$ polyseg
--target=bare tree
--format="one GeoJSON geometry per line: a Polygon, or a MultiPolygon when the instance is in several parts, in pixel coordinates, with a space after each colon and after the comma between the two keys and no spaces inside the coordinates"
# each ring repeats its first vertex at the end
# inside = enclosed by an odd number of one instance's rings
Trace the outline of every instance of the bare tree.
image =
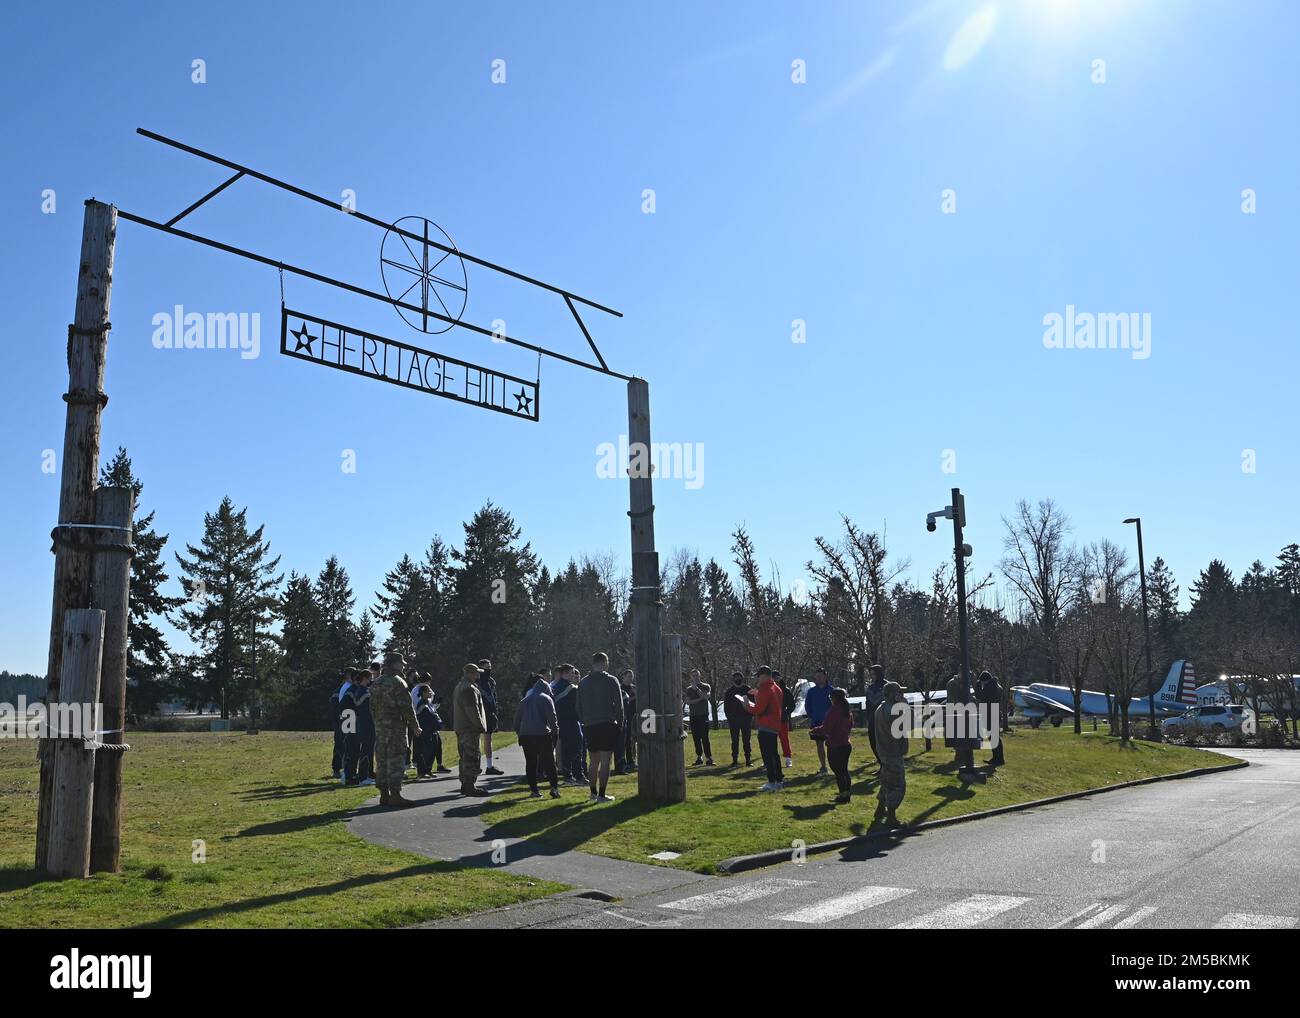
{"type": "Polygon", "coordinates": [[[845,534],[835,542],[819,536],[814,539],[822,561],[807,563],[807,569],[818,585],[813,592],[813,600],[824,624],[843,642],[853,647],[859,670],[877,662],[890,667],[889,654],[893,627],[890,592],[910,564],[907,560],[890,564],[885,541],[881,535],[862,531],[847,515],[841,515],[845,534]]]}
{"type": "Polygon", "coordinates": [[[1069,530],[1069,519],[1051,499],[1045,499],[1032,506],[1025,500],[1018,502],[1014,516],[1002,519],[1006,530],[1004,541],[1005,555],[999,564],[1006,578],[1027,604],[1043,643],[1043,649],[1048,665],[1048,682],[1053,681],[1059,660],[1057,633],[1062,611],[1070,591],[1072,558],[1065,546],[1065,537],[1069,530]]]}

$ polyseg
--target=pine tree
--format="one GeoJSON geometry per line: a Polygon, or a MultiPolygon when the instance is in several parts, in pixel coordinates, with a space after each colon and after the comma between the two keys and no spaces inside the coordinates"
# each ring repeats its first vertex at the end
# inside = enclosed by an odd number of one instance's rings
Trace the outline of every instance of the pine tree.
{"type": "Polygon", "coordinates": [[[444,666],[444,646],[449,634],[452,575],[450,564],[451,551],[439,537],[434,536],[419,569],[420,577],[418,613],[421,625],[414,639],[413,647],[416,661],[422,670],[437,670],[444,666]]]}
{"type": "Polygon", "coordinates": [[[336,673],[338,669],[352,665],[356,648],[356,627],[351,615],[356,603],[346,571],[339,563],[337,557],[331,556],[318,576],[314,588],[314,599],[319,612],[321,628],[320,641],[321,667],[336,673]]]}
{"type": "Polygon", "coordinates": [[[1171,571],[1161,556],[1157,557],[1147,569],[1147,581],[1149,605],[1152,622],[1153,658],[1173,660],[1184,656],[1182,636],[1182,614],[1179,608],[1180,590],[1171,571]]]}
{"type": "Polygon", "coordinates": [[[1215,559],[1201,572],[1192,589],[1191,605],[1186,621],[1198,673],[1203,677],[1213,678],[1231,671],[1235,647],[1238,600],[1238,589],[1231,572],[1222,561],[1215,559]]]}
{"type": "Polygon", "coordinates": [[[170,651],[163,635],[155,620],[164,619],[183,602],[184,598],[170,597],[161,592],[168,579],[162,555],[169,535],[157,533],[153,528],[154,512],[144,513],[141,508],[142,483],[133,473],[131,461],[125,449],[120,446],[115,456],[101,471],[100,485],[132,488],[135,498],[132,540],[134,550],[131,565],[128,623],[128,664],[127,715],[136,717],[154,713],[167,694],[165,679],[170,663],[170,651]]]}
{"type": "Polygon", "coordinates": [[[426,600],[424,575],[408,554],[403,556],[396,566],[386,574],[382,590],[376,593],[375,617],[388,625],[389,635],[383,646],[384,652],[399,652],[411,662],[414,658],[424,630],[423,612],[426,600]]]}
{"type": "Polygon", "coordinates": [[[375,633],[371,619],[371,611],[367,608],[362,613],[356,626],[353,658],[360,667],[375,657],[376,640],[375,633]]]}
{"type": "Polygon", "coordinates": [[[263,540],[263,525],[249,531],[246,509],[236,510],[227,495],[213,514],[205,514],[203,535],[199,546],[186,545],[187,557],[175,553],[188,602],[180,612],[180,623],[200,649],[196,657],[203,672],[184,691],[192,707],[219,701],[223,719],[248,704],[251,692],[254,630],[264,639],[277,604],[276,591],[284,576],[274,574],[280,558],[268,559],[270,544],[263,540]]]}
{"type": "Polygon", "coordinates": [[[464,527],[464,548],[451,551],[453,561],[450,605],[452,624],[449,652],[454,653],[453,667],[462,662],[490,657],[497,680],[515,685],[524,668],[532,610],[531,595],[539,566],[529,544],[520,545],[521,530],[509,513],[489,502],[464,527]]]}
{"type": "Polygon", "coordinates": [[[316,602],[312,583],[309,577],[291,571],[278,605],[278,612],[281,623],[280,642],[284,657],[284,667],[291,672],[304,673],[314,670],[319,662],[319,643],[322,630],[321,614],[316,602]]]}

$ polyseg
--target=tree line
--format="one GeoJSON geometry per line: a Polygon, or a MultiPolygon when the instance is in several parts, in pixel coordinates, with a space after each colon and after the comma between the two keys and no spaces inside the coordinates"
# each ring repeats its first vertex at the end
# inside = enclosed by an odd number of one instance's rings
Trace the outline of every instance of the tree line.
{"type": "MultiPolygon", "coordinates": [[[[633,663],[628,603],[630,578],[613,555],[579,555],[554,571],[540,562],[511,513],[489,501],[465,523],[455,543],[435,534],[424,552],[403,554],[361,611],[346,568],[332,555],[317,572],[283,571],[266,535],[229,496],[204,517],[200,540],[166,556],[167,535],[155,532],[152,515],[139,508],[143,488],[124,449],[103,470],[102,484],[130,484],[138,495],[129,633],[129,709],[138,717],[174,700],[195,709],[216,705],[226,717],[258,707],[272,726],[327,728],[329,693],[337,687],[339,668],[364,664],[381,651],[396,650],[447,695],[464,661],[490,657],[504,699],[519,694],[526,673],[604,648],[617,670],[633,663]],[[158,624],[164,617],[186,633],[195,647],[190,654],[169,649],[158,624]],[[173,567],[183,593],[163,593],[173,567]]],[[[1139,573],[1127,550],[1108,540],[1073,542],[1069,518],[1054,501],[1021,502],[1002,522],[1004,550],[995,572],[967,571],[972,665],[992,670],[1007,685],[1039,680],[1109,693],[1122,737],[1129,737],[1128,701],[1161,681],[1171,659],[1193,659],[1202,682],[1227,674],[1240,677],[1246,694],[1300,714],[1291,675],[1300,671],[1300,545],[1286,545],[1270,567],[1256,560],[1239,580],[1216,558],[1191,583],[1188,611],[1181,611],[1179,585],[1162,557],[1152,560],[1146,575],[1154,676],[1147,675],[1139,573]]],[[[825,667],[838,684],[860,690],[867,666],[877,662],[909,690],[939,690],[959,666],[954,563],[944,563],[918,583],[907,562],[890,554],[884,533],[867,530],[843,515],[837,533],[813,538],[802,575],[792,583],[765,565],[743,524],[731,533],[730,558],[722,562],[680,549],[662,563],[663,630],[683,636],[683,667],[697,668],[719,693],[734,672],[768,664],[797,679],[825,667]]]]}

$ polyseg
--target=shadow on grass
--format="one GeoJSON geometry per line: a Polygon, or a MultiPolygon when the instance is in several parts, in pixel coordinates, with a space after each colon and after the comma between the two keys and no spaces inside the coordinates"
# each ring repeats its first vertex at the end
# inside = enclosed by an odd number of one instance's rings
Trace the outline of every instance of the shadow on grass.
{"type": "MultiPolygon", "coordinates": [[[[489,841],[499,838],[520,840],[524,843],[511,846],[511,862],[530,855],[549,855],[571,850],[613,827],[654,810],[655,805],[642,803],[634,797],[599,806],[563,800],[519,816],[493,823],[493,813],[514,803],[506,799],[498,803],[486,801],[479,815],[486,826],[484,840],[489,841]],[[540,845],[536,839],[544,840],[545,845],[540,845]]],[[[461,861],[469,863],[472,857],[461,861]]]]}
{"type": "Polygon", "coordinates": [[[41,883],[52,882],[56,879],[44,873],[39,872],[32,868],[16,866],[5,866],[0,868],[0,893],[21,890],[41,883]]]}
{"type": "Polygon", "coordinates": [[[250,788],[240,793],[239,798],[244,801],[251,802],[296,798],[328,792],[344,787],[337,780],[306,783],[295,785],[267,785],[250,788]]]}
{"type": "Polygon", "coordinates": [[[344,820],[357,814],[372,811],[364,806],[357,809],[342,809],[313,814],[291,817],[255,825],[243,829],[221,840],[230,840],[251,837],[273,836],[300,832],[344,820]]]}
{"type": "Polygon", "coordinates": [[[423,864],[413,865],[391,873],[362,875],[314,887],[303,888],[177,913],[131,927],[137,929],[150,929],[182,927],[214,918],[233,915],[287,903],[299,903],[305,900],[372,886],[392,880],[415,876],[454,873],[465,868],[461,863],[431,862],[423,864]]]}

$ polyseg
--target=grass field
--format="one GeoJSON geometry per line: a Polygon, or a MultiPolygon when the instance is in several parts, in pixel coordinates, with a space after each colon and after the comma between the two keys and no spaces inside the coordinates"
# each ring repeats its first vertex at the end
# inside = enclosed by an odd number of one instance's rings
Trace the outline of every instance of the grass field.
{"type": "MultiPolygon", "coordinates": [[[[816,776],[816,752],[805,730],[791,735],[795,757],[783,792],[770,795],[755,792],[764,779],[761,767],[688,767],[688,801],[650,813],[635,800],[636,775],[611,778],[612,805],[588,806],[577,790],[570,790],[562,800],[529,800],[526,789],[512,790],[488,800],[484,814],[492,835],[510,838],[536,838],[555,847],[578,848],[601,855],[646,862],[651,854],[667,850],[682,854],[666,865],[709,873],[726,857],[788,847],[795,838],[811,843],[867,833],[874,813],[878,768],[864,734],[856,731],[851,766],[854,799],[850,805],[834,806],[834,778],[816,776]]],[[[1006,738],[1007,766],[992,773],[985,782],[963,786],[954,773],[952,753],[939,743],[927,754],[921,740],[913,740],[907,763],[907,796],[898,817],[908,823],[937,819],[1140,778],[1229,762],[1221,755],[1176,746],[1138,742],[1125,746],[1109,736],[1091,733],[1076,736],[1066,728],[1033,730],[1017,729],[1006,738]]],[[[715,760],[730,759],[729,734],[725,731],[712,733],[715,760]]],[[[976,760],[987,760],[987,751],[979,752],[976,760]]]]}
{"type": "MultiPolygon", "coordinates": [[[[34,745],[27,741],[0,741],[0,926],[9,927],[385,927],[406,925],[542,896],[563,888],[485,869],[466,869],[366,843],[347,831],[341,819],[375,792],[372,788],[345,788],[327,778],[330,737],[323,733],[267,733],[256,736],[240,734],[132,734],[124,784],[123,873],[66,881],[38,880],[32,871],[37,785],[34,745]],[[206,863],[191,861],[196,838],[206,842],[206,863]]],[[[445,737],[449,766],[454,768],[455,740],[445,737]]]]}

